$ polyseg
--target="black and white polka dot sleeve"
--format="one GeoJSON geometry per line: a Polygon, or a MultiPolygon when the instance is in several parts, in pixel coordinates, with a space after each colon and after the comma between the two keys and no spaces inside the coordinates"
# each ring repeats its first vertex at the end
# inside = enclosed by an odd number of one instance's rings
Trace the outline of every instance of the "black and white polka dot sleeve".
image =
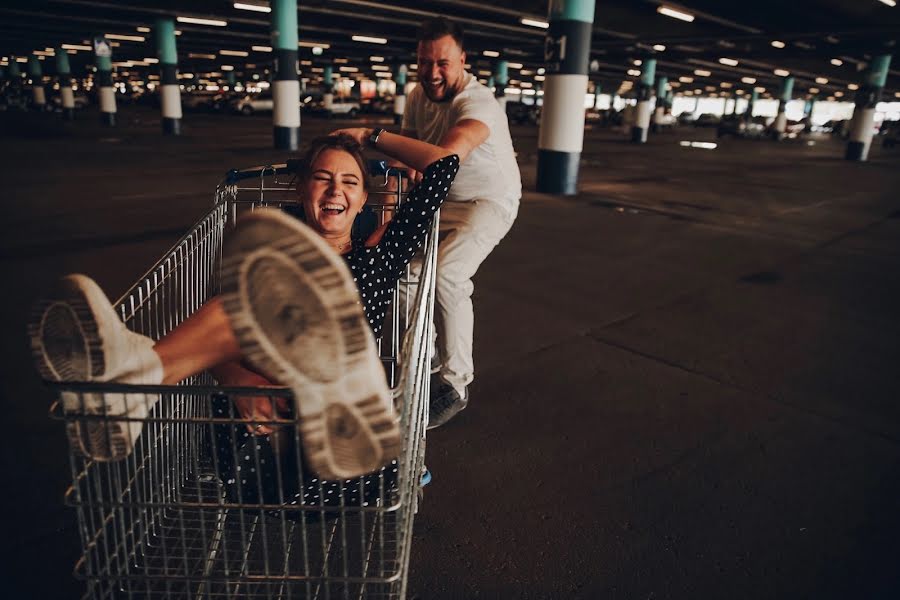
{"type": "Polygon", "coordinates": [[[421,246],[429,230],[434,215],[446,198],[452,183],[459,169],[459,157],[454,154],[442,158],[429,165],[425,171],[422,180],[409,194],[405,202],[400,205],[377,247],[392,273],[398,275],[409,262],[421,246]]]}

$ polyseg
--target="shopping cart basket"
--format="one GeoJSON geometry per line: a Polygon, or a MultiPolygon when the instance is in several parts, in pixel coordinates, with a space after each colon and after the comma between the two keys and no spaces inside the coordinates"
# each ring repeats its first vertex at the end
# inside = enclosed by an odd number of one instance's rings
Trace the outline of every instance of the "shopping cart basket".
{"type": "MultiPolygon", "coordinates": [[[[266,424],[279,427],[270,445],[245,434],[247,422],[238,416],[231,399],[250,396],[290,406],[292,399],[288,389],[220,387],[208,372],[176,385],[129,385],[102,383],[55,383],[58,393],[81,399],[88,394],[127,393],[127,402],[145,402],[151,407],[129,457],[107,463],[86,458],[70,447],[72,482],[65,499],[76,510],[83,551],[74,573],[88,584],[85,598],[405,598],[413,523],[423,468],[437,243],[437,218],[425,243],[423,271],[417,282],[400,283],[378,347],[401,419],[402,453],[395,462],[373,475],[337,483],[319,481],[304,465],[295,422],[288,416],[266,424]]],[[[264,206],[289,208],[296,205],[291,164],[231,171],[217,189],[214,207],[115,304],[127,327],[157,340],[186,319],[218,291],[223,238],[240,214],[264,206]]],[[[376,220],[404,199],[402,176],[380,167],[368,197],[376,220]]],[[[50,414],[70,424],[135,419],[69,410],[57,401],[50,414]]]]}

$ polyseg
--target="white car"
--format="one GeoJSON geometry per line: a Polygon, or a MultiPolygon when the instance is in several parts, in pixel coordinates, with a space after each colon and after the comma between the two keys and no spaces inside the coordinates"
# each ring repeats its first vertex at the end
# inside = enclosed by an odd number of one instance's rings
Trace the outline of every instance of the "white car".
{"type": "Polygon", "coordinates": [[[229,105],[232,111],[245,115],[250,115],[256,112],[271,112],[274,108],[274,101],[271,92],[265,91],[258,94],[248,94],[234,99],[230,101],[229,105]]]}
{"type": "Polygon", "coordinates": [[[340,115],[345,115],[351,118],[355,118],[360,112],[360,106],[359,102],[345,99],[334,99],[330,110],[331,116],[340,115]]]}

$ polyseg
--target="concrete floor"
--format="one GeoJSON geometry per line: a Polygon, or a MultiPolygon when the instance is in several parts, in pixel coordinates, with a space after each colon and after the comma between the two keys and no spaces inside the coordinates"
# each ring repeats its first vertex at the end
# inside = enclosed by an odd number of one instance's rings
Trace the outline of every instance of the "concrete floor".
{"type": "MultiPolygon", "coordinates": [[[[680,140],[712,140],[713,131],[688,129],[655,136],[641,148],[608,131],[586,131],[580,195],[566,198],[526,192],[516,226],[476,275],[476,378],[468,411],[429,437],[428,464],[435,476],[416,522],[410,580],[412,598],[900,598],[900,310],[900,154],[874,149],[869,164],[846,163],[841,144],[826,138],[781,143],[727,139],[714,150],[681,147],[680,140]]],[[[271,123],[263,117],[189,115],[182,138],[163,139],[155,113],[125,106],[118,129],[102,129],[91,112],[66,126],[54,116],[0,114],[0,165],[5,185],[0,260],[3,374],[0,393],[11,422],[3,439],[4,585],[19,597],[72,598],[83,588],[70,576],[78,551],[74,512],[62,504],[68,470],[62,426],[46,417],[52,394],[41,386],[27,354],[25,315],[30,302],[55,278],[70,271],[89,273],[115,298],[211,204],[213,188],[228,168],[281,161],[285,156],[271,149],[271,123]]],[[[534,190],[537,128],[513,128],[527,190],[534,190]]],[[[306,121],[302,136],[306,138],[346,122],[306,121]]]]}

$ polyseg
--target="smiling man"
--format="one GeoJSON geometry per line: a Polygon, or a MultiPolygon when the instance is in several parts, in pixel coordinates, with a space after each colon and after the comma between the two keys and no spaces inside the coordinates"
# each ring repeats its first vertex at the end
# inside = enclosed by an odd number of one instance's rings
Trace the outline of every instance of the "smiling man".
{"type": "Polygon", "coordinates": [[[510,229],[517,215],[521,191],[521,179],[513,148],[506,115],[491,91],[465,70],[466,57],[463,32],[458,24],[440,18],[425,22],[419,32],[417,52],[419,82],[407,99],[401,133],[446,148],[460,157],[461,167],[441,210],[436,297],[437,357],[441,363],[439,374],[433,379],[429,421],[431,428],[442,425],[468,404],[468,386],[474,378],[473,345],[474,315],[471,297],[473,290],[472,278],[480,265],[510,229]]]}

